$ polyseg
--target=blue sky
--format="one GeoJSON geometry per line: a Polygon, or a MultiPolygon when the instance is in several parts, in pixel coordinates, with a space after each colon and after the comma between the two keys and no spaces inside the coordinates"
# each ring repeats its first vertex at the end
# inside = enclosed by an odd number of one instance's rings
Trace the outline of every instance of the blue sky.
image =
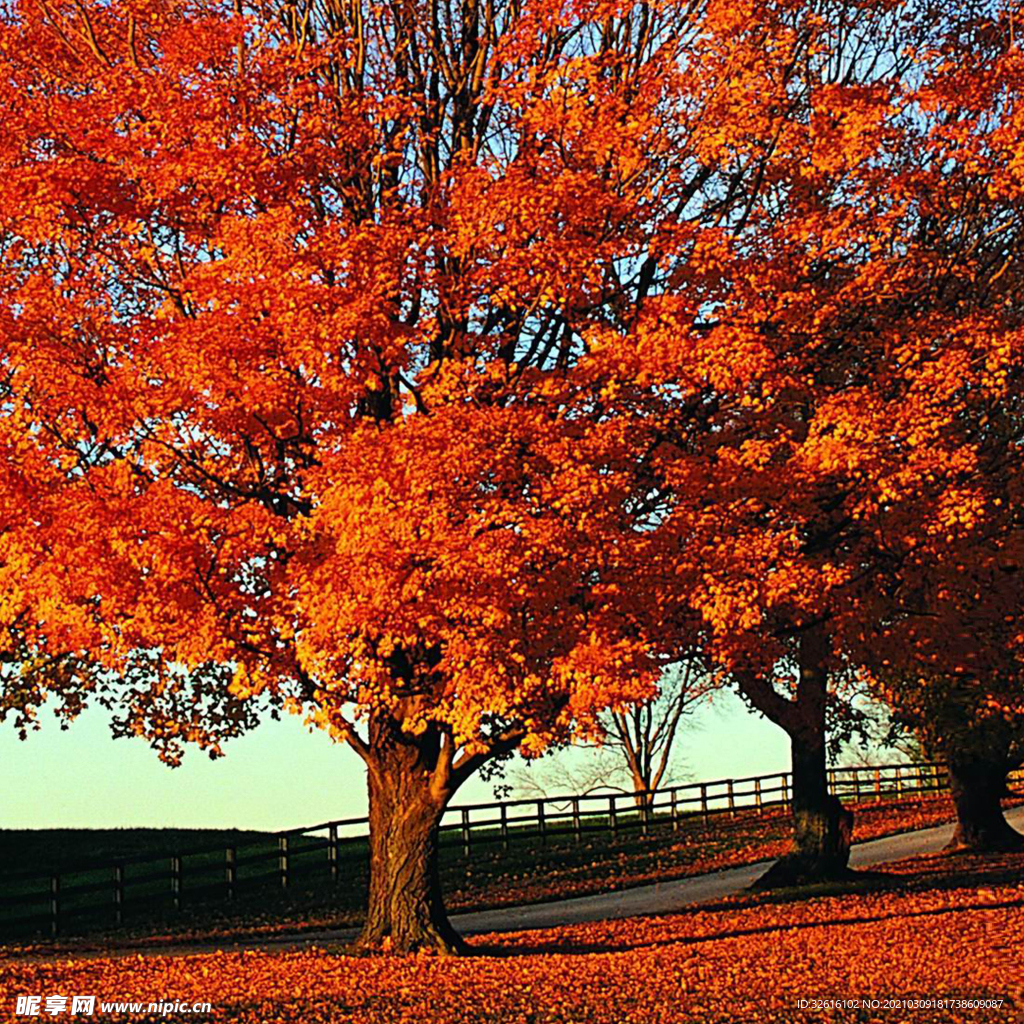
{"type": "MultiPolygon", "coordinates": [[[[161,764],[142,739],[111,740],[103,711],[91,709],[63,733],[44,709],[42,729],[22,743],[9,727],[0,732],[0,828],[109,827],[232,827],[277,830],[366,814],[364,771],[356,754],[320,733],[309,734],[297,717],[267,722],[253,733],[225,746],[226,756],[214,762],[197,750],[189,751],[182,766],[172,770],[161,764]]],[[[748,711],[732,693],[718,693],[712,705],[700,709],[679,742],[682,767],[694,780],[739,777],[787,769],[788,744],[783,731],[748,711]]],[[[492,784],[473,778],[457,793],[454,803],[492,801],[492,784]]]]}

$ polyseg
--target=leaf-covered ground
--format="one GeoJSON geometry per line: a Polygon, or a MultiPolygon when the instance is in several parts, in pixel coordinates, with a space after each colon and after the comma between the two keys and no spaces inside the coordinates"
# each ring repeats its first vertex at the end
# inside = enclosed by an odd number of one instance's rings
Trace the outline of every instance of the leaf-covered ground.
{"type": "MultiPolygon", "coordinates": [[[[0,962],[1,1020],[13,1020],[16,994],[93,994],[102,999],[210,1001],[211,1013],[189,1015],[188,1020],[243,1024],[444,1022],[448,1024],[649,1024],[653,1022],[767,1022],[822,1021],[992,1024],[1024,1019],[1024,978],[1018,955],[1024,941],[1024,854],[993,858],[931,857],[895,865],[876,891],[786,898],[749,895],[681,914],[476,938],[477,955],[453,962],[430,957],[357,959],[322,948],[290,953],[242,952],[34,963],[23,959],[0,962]],[[813,1000],[878,1000],[878,1007],[815,1007],[813,1000]],[[937,1000],[980,999],[981,1006],[919,1005],[937,1000]],[[912,1001],[909,1006],[884,1008],[886,999],[912,1001]]],[[[127,1020],[128,1014],[115,1013],[93,1019],[127,1020]]],[[[158,1020],[144,1012],[131,1020],[158,1020]]]]}

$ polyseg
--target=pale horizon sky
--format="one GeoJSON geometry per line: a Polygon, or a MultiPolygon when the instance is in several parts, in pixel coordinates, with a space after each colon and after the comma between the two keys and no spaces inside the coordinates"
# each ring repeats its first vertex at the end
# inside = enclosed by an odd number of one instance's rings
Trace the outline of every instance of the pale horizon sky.
{"type": "MultiPolygon", "coordinates": [[[[9,726],[0,730],[0,829],[156,827],[280,830],[366,814],[365,769],[356,753],[320,732],[309,734],[298,717],[288,715],[280,722],[269,720],[248,735],[225,745],[226,756],[213,762],[197,749],[189,749],[180,768],[166,768],[141,738],[112,740],[104,711],[90,707],[65,733],[45,707],[41,715],[42,729],[23,742],[9,726]]],[[[786,770],[789,765],[788,741],[782,730],[749,711],[733,693],[722,692],[695,713],[691,726],[679,738],[679,758],[685,775],[696,780],[735,778],[786,770]]],[[[454,804],[492,801],[494,783],[472,778],[454,795],[454,804]]]]}

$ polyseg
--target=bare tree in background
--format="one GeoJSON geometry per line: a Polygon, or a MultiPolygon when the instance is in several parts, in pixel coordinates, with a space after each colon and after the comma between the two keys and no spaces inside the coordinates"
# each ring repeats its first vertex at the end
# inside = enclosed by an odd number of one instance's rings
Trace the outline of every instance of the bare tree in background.
{"type": "Polygon", "coordinates": [[[568,792],[582,795],[597,790],[616,790],[632,794],[637,807],[642,809],[651,805],[654,791],[677,779],[678,759],[672,756],[679,751],[676,742],[681,731],[685,730],[687,719],[718,683],[696,655],[673,665],[666,671],[658,695],[651,701],[618,711],[609,711],[601,717],[607,734],[602,743],[591,746],[594,755],[583,761],[561,757],[558,752],[541,771],[528,765],[512,773],[512,788],[521,796],[543,796],[568,792]]]}
{"type": "Polygon", "coordinates": [[[710,678],[703,665],[694,657],[673,666],[656,699],[627,711],[609,711],[606,716],[607,737],[605,747],[618,753],[628,771],[637,808],[649,807],[653,799],[653,792],[669,781],[673,750],[682,721],[711,690],[710,678]]]}

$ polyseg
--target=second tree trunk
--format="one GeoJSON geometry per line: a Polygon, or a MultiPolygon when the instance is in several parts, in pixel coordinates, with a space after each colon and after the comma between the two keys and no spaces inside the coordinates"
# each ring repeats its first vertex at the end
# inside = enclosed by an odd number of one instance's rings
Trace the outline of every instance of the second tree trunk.
{"type": "Polygon", "coordinates": [[[781,859],[755,884],[765,888],[841,878],[849,874],[848,863],[852,836],[853,816],[828,789],[826,758],[826,708],[828,696],[827,640],[822,628],[808,629],[801,638],[799,649],[799,677],[795,701],[791,702],[782,724],[790,738],[792,762],[792,812],[794,831],[794,851],[781,859]]]}
{"type": "Polygon", "coordinates": [[[809,745],[806,741],[794,739],[792,745],[793,794],[792,803],[794,826],[795,856],[801,863],[807,876],[828,878],[842,875],[847,870],[852,834],[852,813],[844,808],[836,796],[828,792],[824,734],[820,744],[809,745]]]}
{"type": "Polygon", "coordinates": [[[1024,849],[1024,837],[1010,826],[1003,813],[1000,800],[1006,793],[1007,764],[1003,758],[986,759],[985,757],[954,754],[948,757],[948,775],[951,795],[956,809],[957,823],[949,848],[986,852],[1024,849]]]}

